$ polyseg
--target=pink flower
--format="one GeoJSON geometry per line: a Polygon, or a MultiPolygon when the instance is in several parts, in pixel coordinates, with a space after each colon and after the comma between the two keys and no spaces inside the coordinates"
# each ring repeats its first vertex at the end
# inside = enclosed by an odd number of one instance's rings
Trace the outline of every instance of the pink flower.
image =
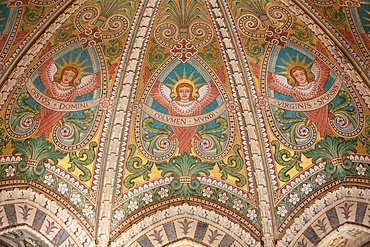
{"type": "Polygon", "coordinates": [[[227,111],[231,113],[235,113],[239,111],[239,108],[236,102],[232,101],[228,101],[226,104],[227,111]]]}
{"type": "Polygon", "coordinates": [[[131,106],[130,108],[132,113],[134,114],[139,113],[140,113],[142,109],[142,105],[141,102],[137,101],[135,101],[131,106]]]}

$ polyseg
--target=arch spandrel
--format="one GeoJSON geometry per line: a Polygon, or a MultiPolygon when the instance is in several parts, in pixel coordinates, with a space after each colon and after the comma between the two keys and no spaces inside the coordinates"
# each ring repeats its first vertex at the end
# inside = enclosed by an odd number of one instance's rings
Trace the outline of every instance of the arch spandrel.
{"type": "MultiPolygon", "coordinates": [[[[254,1],[252,6],[249,1],[242,1],[230,6],[244,52],[253,75],[254,84],[257,89],[256,102],[260,119],[264,124],[260,129],[269,137],[265,145],[265,152],[272,157],[265,166],[266,171],[273,163],[274,169],[270,169],[271,185],[269,189],[273,194],[272,200],[277,228],[284,232],[289,221],[287,215],[295,214],[306,206],[301,204],[305,199],[319,195],[318,191],[329,184],[340,184],[346,181],[352,181],[351,176],[367,177],[367,164],[360,164],[359,159],[367,159],[368,153],[366,147],[368,122],[365,117],[368,113],[368,97],[363,97],[367,81],[366,76],[359,80],[362,71],[356,73],[357,67],[351,64],[352,58],[343,59],[344,55],[333,47],[339,40],[332,40],[334,31],[317,24],[311,18],[311,13],[304,12],[311,9],[307,3],[303,9],[291,1],[284,1],[280,4],[267,1],[254,1]],[[314,92],[304,88],[305,96],[300,94],[298,85],[288,78],[294,76],[290,72],[295,61],[302,61],[301,71],[306,70],[310,73],[312,67],[303,69],[305,63],[316,66],[320,63],[327,71],[326,83],[322,84],[322,93],[315,92],[317,96],[308,94],[314,92]],[[313,126],[314,131],[304,131],[305,137],[299,134],[300,127],[313,126]],[[350,113],[355,118],[342,118],[350,113]],[[298,128],[298,121],[302,116],[302,125],[298,128]],[[295,134],[293,129],[298,130],[296,138],[291,139],[295,134]],[[348,98],[345,105],[340,99],[348,98]],[[347,120],[354,120],[350,127],[347,120]],[[321,105],[313,110],[312,105],[321,105]],[[322,105],[329,113],[324,112],[322,105]],[[337,111],[332,116],[331,111],[337,111]],[[304,112],[307,108],[311,112],[304,112]],[[329,94],[335,97],[330,99],[329,94]],[[339,156],[338,159],[330,156],[339,156]],[[324,155],[329,152],[329,157],[324,155]]],[[[317,78],[312,74],[312,79],[317,78]]]]}
{"type": "MultiPolygon", "coordinates": [[[[61,206],[83,216],[79,220],[89,228],[89,234],[94,235],[97,214],[100,206],[96,204],[99,199],[98,183],[101,170],[105,166],[102,162],[107,124],[113,107],[114,95],[115,78],[128,36],[131,25],[139,4],[133,1],[120,1],[107,5],[102,1],[87,3],[77,1],[73,4],[64,6],[65,10],[63,14],[56,15],[53,25],[44,26],[46,32],[38,34],[38,39],[19,61],[17,68],[8,69],[9,76],[2,90],[1,101],[1,137],[2,144],[1,175],[3,179],[13,179],[29,183],[46,193],[57,195],[70,203],[61,206]],[[67,79],[68,73],[73,73],[73,79],[67,79]]],[[[46,15],[47,5],[40,9],[46,15]]]]}
{"type": "MultiPolygon", "coordinates": [[[[131,118],[129,123],[127,144],[124,157],[120,189],[116,191],[115,205],[112,212],[112,230],[117,233],[130,226],[131,219],[136,221],[140,208],[146,208],[148,214],[154,213],[157,204],[167,208],[170,204],[166,201],[194,198],[210,205],[219,205],[230,209],[231,214],[247,217],[245,224],[249,224],[258,233],[262,226],[257,223],[259,215],[256,205],[256,198],[248,152],[248,145],[244,141],[246,137],[243,124],[240,120],[240,105],[237,99],[236,86],[230,78],[230,66],[223,56],[226,52],[226,46],[231,47],[229,43],[223,40],[213,24],[215,19],[208,3],[193,1],[167,1],[158,8],[147,44],[138,78],[129,108],[131,118]],[[188,98],[182,99],[180,88],[190,89],[188,98]],[[185,7],[189,8],[183,16],[174,14],[185,7]]],[[[225,25],[224,35],[230,35],[225,25]]],[[[234,67],[240,66],[235,59],[234,67]]],[[[228,54],[235,53],[235,47],[228,54]]],[[[243,85],[242,80],[237,83],[243,85]]]]}

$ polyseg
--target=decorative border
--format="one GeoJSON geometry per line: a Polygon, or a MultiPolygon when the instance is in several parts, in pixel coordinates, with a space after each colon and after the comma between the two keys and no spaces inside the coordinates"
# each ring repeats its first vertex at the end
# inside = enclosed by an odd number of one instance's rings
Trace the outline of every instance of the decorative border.
{"type": "MultiPolygon", "coordinates": [[[[46,213],[46,215],[52,217],[69,235],[73,240],[73,241],[81,246],[84,244],[88,245],[93,242],[92,238],[89,234],[84,228],[89,224],[80,224],[66,209],[61,207],[60,205],[66,205],[66,203],[60,204],[55,201],[46,198],[44,194],[40,194],[36,192],[30,188],[24,189],[16,188],[12,190],[1,190],[0,195],[0,205],[4,206],[7,205],[13,205],[16,203],[25,203],[30,205],[46,213]]],[[[58,202],[64,201],[63,199],[59,197],[58,202]]]]}
{"type": "Polygon", "coordinates": [[[102,132],[102,141],[99,146],[98,158],[100,161],[96,166],[97,168],[96,173],[100,173],[102,168],[104,176],[98,175],[103,178],[93,180],[93,188],[102,192],[99,196],[98,200],[101,204],[99,209],[97,222],[97,239],[100,246],[108,246],[110,231],[110,225],[112,214],[112,209],[111,204],[115,194],[119,194],[121,188],[125,155],[131,118],[131,113],[128,111],[130,102],[133,102],[138,82],[138,78],[141,73],[140,68],[149,36],[157,11],[159,7],[160,1],[141,1],[137,10],[128,35],[125,48],[125,53],[122,55],[117,74],[118,74],[113,86],[111,99],[115,100],[114,105],[119,107],[112,110],[114,114],[110,111],[104,124],[104,128],[102,132]],[[99,182],[102,186],[97,186],[99,182]],[[111,131],[109,134],[108,129],[111,131]]]}
{"type": "Polygon", "coordinates": [[[240,225],[231,221],[225,216],[220,215],[212,210],[205,209],[201,206],[192,206],[187,203],[177,206],[171,206],[170,208],[163,210],[159,210],[153,215],[143,218],[140,222],[133,224],[131,228],[120,235],[118,239],[111,243],[111,247],[126,246],[130,246],[141,237],[147,235],[150,231],[167,222],[174,221],[180,218],[192,219],[197,220],[201,220],[227,233],[243,246],[249,246],[258,247],[260,246],[260,242],[253,238],[250,233],[245,231],[240,225]]]}
{"type": "MultiPolygon", "coordinates": [[[[304,207],[304,211],[298,216],[298,214],[294,214],[295,219],[293,224],[288,228],[284,229],[280,229],[279,232],[283,232],[281,239],[277,242],[277,246],[280,247],[294,246],[299,239],[306,231],[309,227],[313,225],[315,221],[327,213],[330,209],[334,208],[342,203],[349,202],[349,201],[353,202],[364,203],[369,206],[370,202],[370,189],[362,189],[355,186],[351,187],[347,187],[341,186],[337,190],[327,193],[326,196],[320,199],[317,199],[313,205],[305,208],[302,203],[301,211],[304,207]]],[[[317,192],[321,194],[330,188],[323,188],[317,192]]],[[[317,198],[317,194],[310,195],[310,199],[317,198]]],[[[358,224],[361,222],[353,222],[358,224]]],[[[346,220],[349,222],[351,220],[346,220]]]]}
{"type": "MultiPolygon", "coordinates": [[[[257,194],[260,207],[263,242],[266,247],[273,246],[274,233],[272,225],[272,215],[270,201],[271,192],[268,188],[268,183],[266,179],[264,162],[272,171],[273,167],[271,151],[268,144],[267,134],[262,115],[261,110],[256,107],[257,93],[254,85],[252,76],[239,38],[236,34],[238,33],[229,8],[225,1],[206,1],[213,22],[220,45],[222,49],[222,53],[225,61],[227,61],[226,66],[234,98],[238,98],[241,106],[241,111],[238,115],[246,163],[246,167],[251,167],[255,177],[250,179],[252,180],[251,186],[257,188],[257,194]],[[233,31],[234,35],[231,36],[227,31],[233,31]],[[261,154],[267,154],[263,157],[261,154]],[[239,97],[236,97],[237,93],[239,97]]],[[[276,182],[272,181],[272,187],[276,186],[276,182]]]]}

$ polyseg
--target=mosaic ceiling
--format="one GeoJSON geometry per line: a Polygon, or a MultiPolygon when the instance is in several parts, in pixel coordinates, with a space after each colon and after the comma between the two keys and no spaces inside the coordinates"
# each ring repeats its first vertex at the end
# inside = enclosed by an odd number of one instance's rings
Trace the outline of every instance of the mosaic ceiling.
{"type": "Polygon", "coordinates": [[[128,1],[118,0],[0,0],[0,243],[10,246],[109,246],[113,247],[202,246],[307,246],[361,246],[370,241],[370,90],[370,0],[235,0],[231,1],[201,0],[128,1]]]}

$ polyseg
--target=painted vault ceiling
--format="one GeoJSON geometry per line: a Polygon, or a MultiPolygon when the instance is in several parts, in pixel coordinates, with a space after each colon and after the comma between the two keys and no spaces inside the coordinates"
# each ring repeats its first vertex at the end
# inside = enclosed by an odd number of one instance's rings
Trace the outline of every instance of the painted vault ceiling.
{"type": "Polygon", "coordinates": [[[202,246],[244,247],[249,246],[365,246],[370,240],[370,90],[370,0],[244,0],[222,1],[179,0],[145,1],[101,0],[0,0],[0,244],[7,246],[109,246],[113,247],[202,246]]]}

